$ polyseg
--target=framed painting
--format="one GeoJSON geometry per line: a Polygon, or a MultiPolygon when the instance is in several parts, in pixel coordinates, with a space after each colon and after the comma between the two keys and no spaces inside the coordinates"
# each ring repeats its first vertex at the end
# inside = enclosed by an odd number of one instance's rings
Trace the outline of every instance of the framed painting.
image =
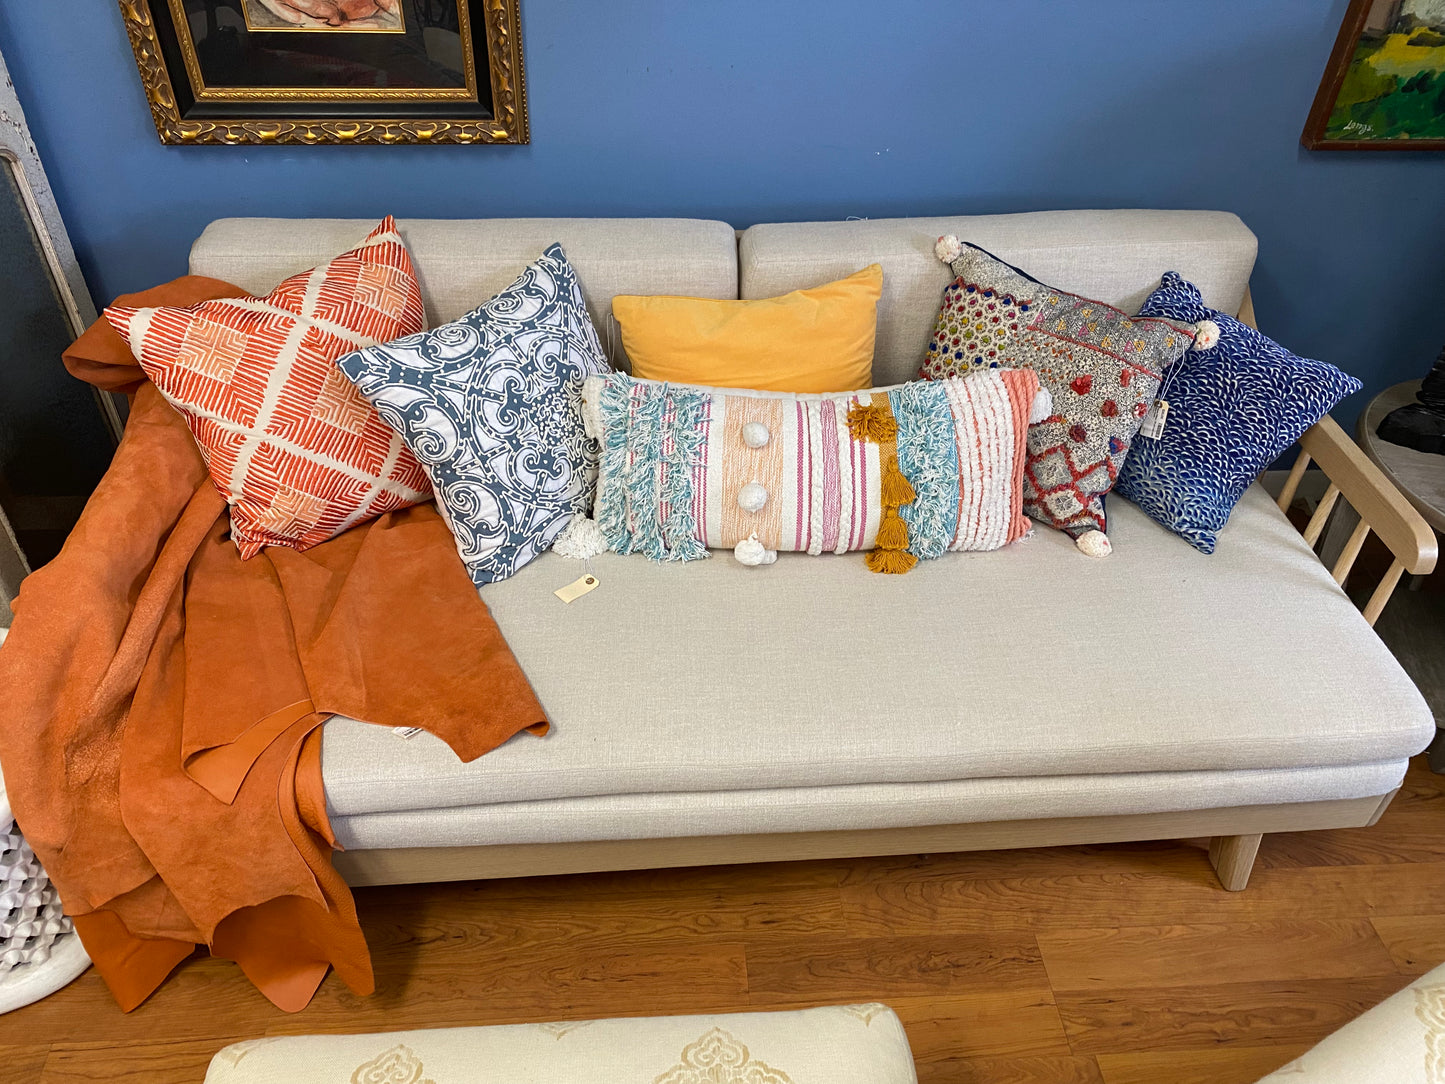
{"type": "Polygon", "coordinates": [[[1369,150],[1402,149],[1445,150],[1445,0],[1351,0],[1302,136],[1302,143],[1309,149],[1369,150]]]}
{"type": "Polygon", "coordinates": [[[529,139],[518,0],[121,0],[120,7],[160,139],[167,144],[309,144],[528,143],[529,139]]]}

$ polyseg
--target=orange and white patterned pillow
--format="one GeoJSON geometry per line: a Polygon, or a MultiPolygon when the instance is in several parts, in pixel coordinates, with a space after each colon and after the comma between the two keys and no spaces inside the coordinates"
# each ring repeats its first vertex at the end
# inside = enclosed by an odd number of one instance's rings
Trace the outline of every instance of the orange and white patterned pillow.
{"type": "Polygon", "coordinates": [[[185,418],[205,458],[214,483],[231,505],[232,535],[244,559],[268,544],[305,550],[365,520],[428,499],[431,490],[424,471],[404,443],[336,367],[336,359],[359,348],[420,332],[424,321],[423,304],[412,261],[389,215],[354,249],[321,266],[287,279],[266,296],[210,300],[185,308],[107,308],[104,314],[160,391],[185,418]]]}

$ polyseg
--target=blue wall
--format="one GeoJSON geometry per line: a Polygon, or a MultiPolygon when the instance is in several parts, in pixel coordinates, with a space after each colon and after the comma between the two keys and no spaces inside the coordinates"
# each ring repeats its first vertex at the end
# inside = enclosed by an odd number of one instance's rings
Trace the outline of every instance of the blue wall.
{"type": "Polygon", "coordinates": [[[1313,154],[1298,147],[1299,134],[1347,0],[666,0],[521,0],[534,144],[522,147],[170,148],[158,144],[116,6],[99,0],[48,0],[0,5],[0,42],[93,293],[99,302],[184,272],[188,245],[210,219],[225,215],[353,216],[680,215],[722,218],[742,227],[758,221],[1090,207],[1222,208],[1238,212],[1261,238],[1254,294],[1263,328],[1296,350],[1336,362],[1364,379],[1367,390],[1338,411],[1347,422],[1375,389],[1422,373],[1445,340],[1445,154],[1313,154]]]}

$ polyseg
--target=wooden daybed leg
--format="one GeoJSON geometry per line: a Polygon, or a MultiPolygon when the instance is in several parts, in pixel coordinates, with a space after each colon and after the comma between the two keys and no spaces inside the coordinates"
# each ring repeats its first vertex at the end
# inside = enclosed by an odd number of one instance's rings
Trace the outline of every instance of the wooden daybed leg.
{"type": "Polygon", "coordinates": [[[1209,858],[1224,888],[1230,891],[1242,891],[1247,885],[1255,858],[1262,839],[1261,833],[1243,835],[1217,836],[1210,839],[1209,858]]]}

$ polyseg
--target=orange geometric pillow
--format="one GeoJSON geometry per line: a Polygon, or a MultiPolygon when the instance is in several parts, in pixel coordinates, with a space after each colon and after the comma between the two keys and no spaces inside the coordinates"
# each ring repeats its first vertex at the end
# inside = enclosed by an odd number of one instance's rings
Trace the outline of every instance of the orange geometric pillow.
{"type": "Polygon", "coordinates": [[[211,300],[184,308],[107,308],[104,314],[160,391],[185,418],[205,458],[214,484],[231,505],[231,532],[243,558],[254,556],[266,544],[305,550],[361,522],[429,498],[431,490],[424,471],[396,433],[334,365],[336,359],[359,348],[421,332],[425,315],[413,264],[390,215],[358,247],[321,266],[289,278],[264,297],[211,300]]]}

